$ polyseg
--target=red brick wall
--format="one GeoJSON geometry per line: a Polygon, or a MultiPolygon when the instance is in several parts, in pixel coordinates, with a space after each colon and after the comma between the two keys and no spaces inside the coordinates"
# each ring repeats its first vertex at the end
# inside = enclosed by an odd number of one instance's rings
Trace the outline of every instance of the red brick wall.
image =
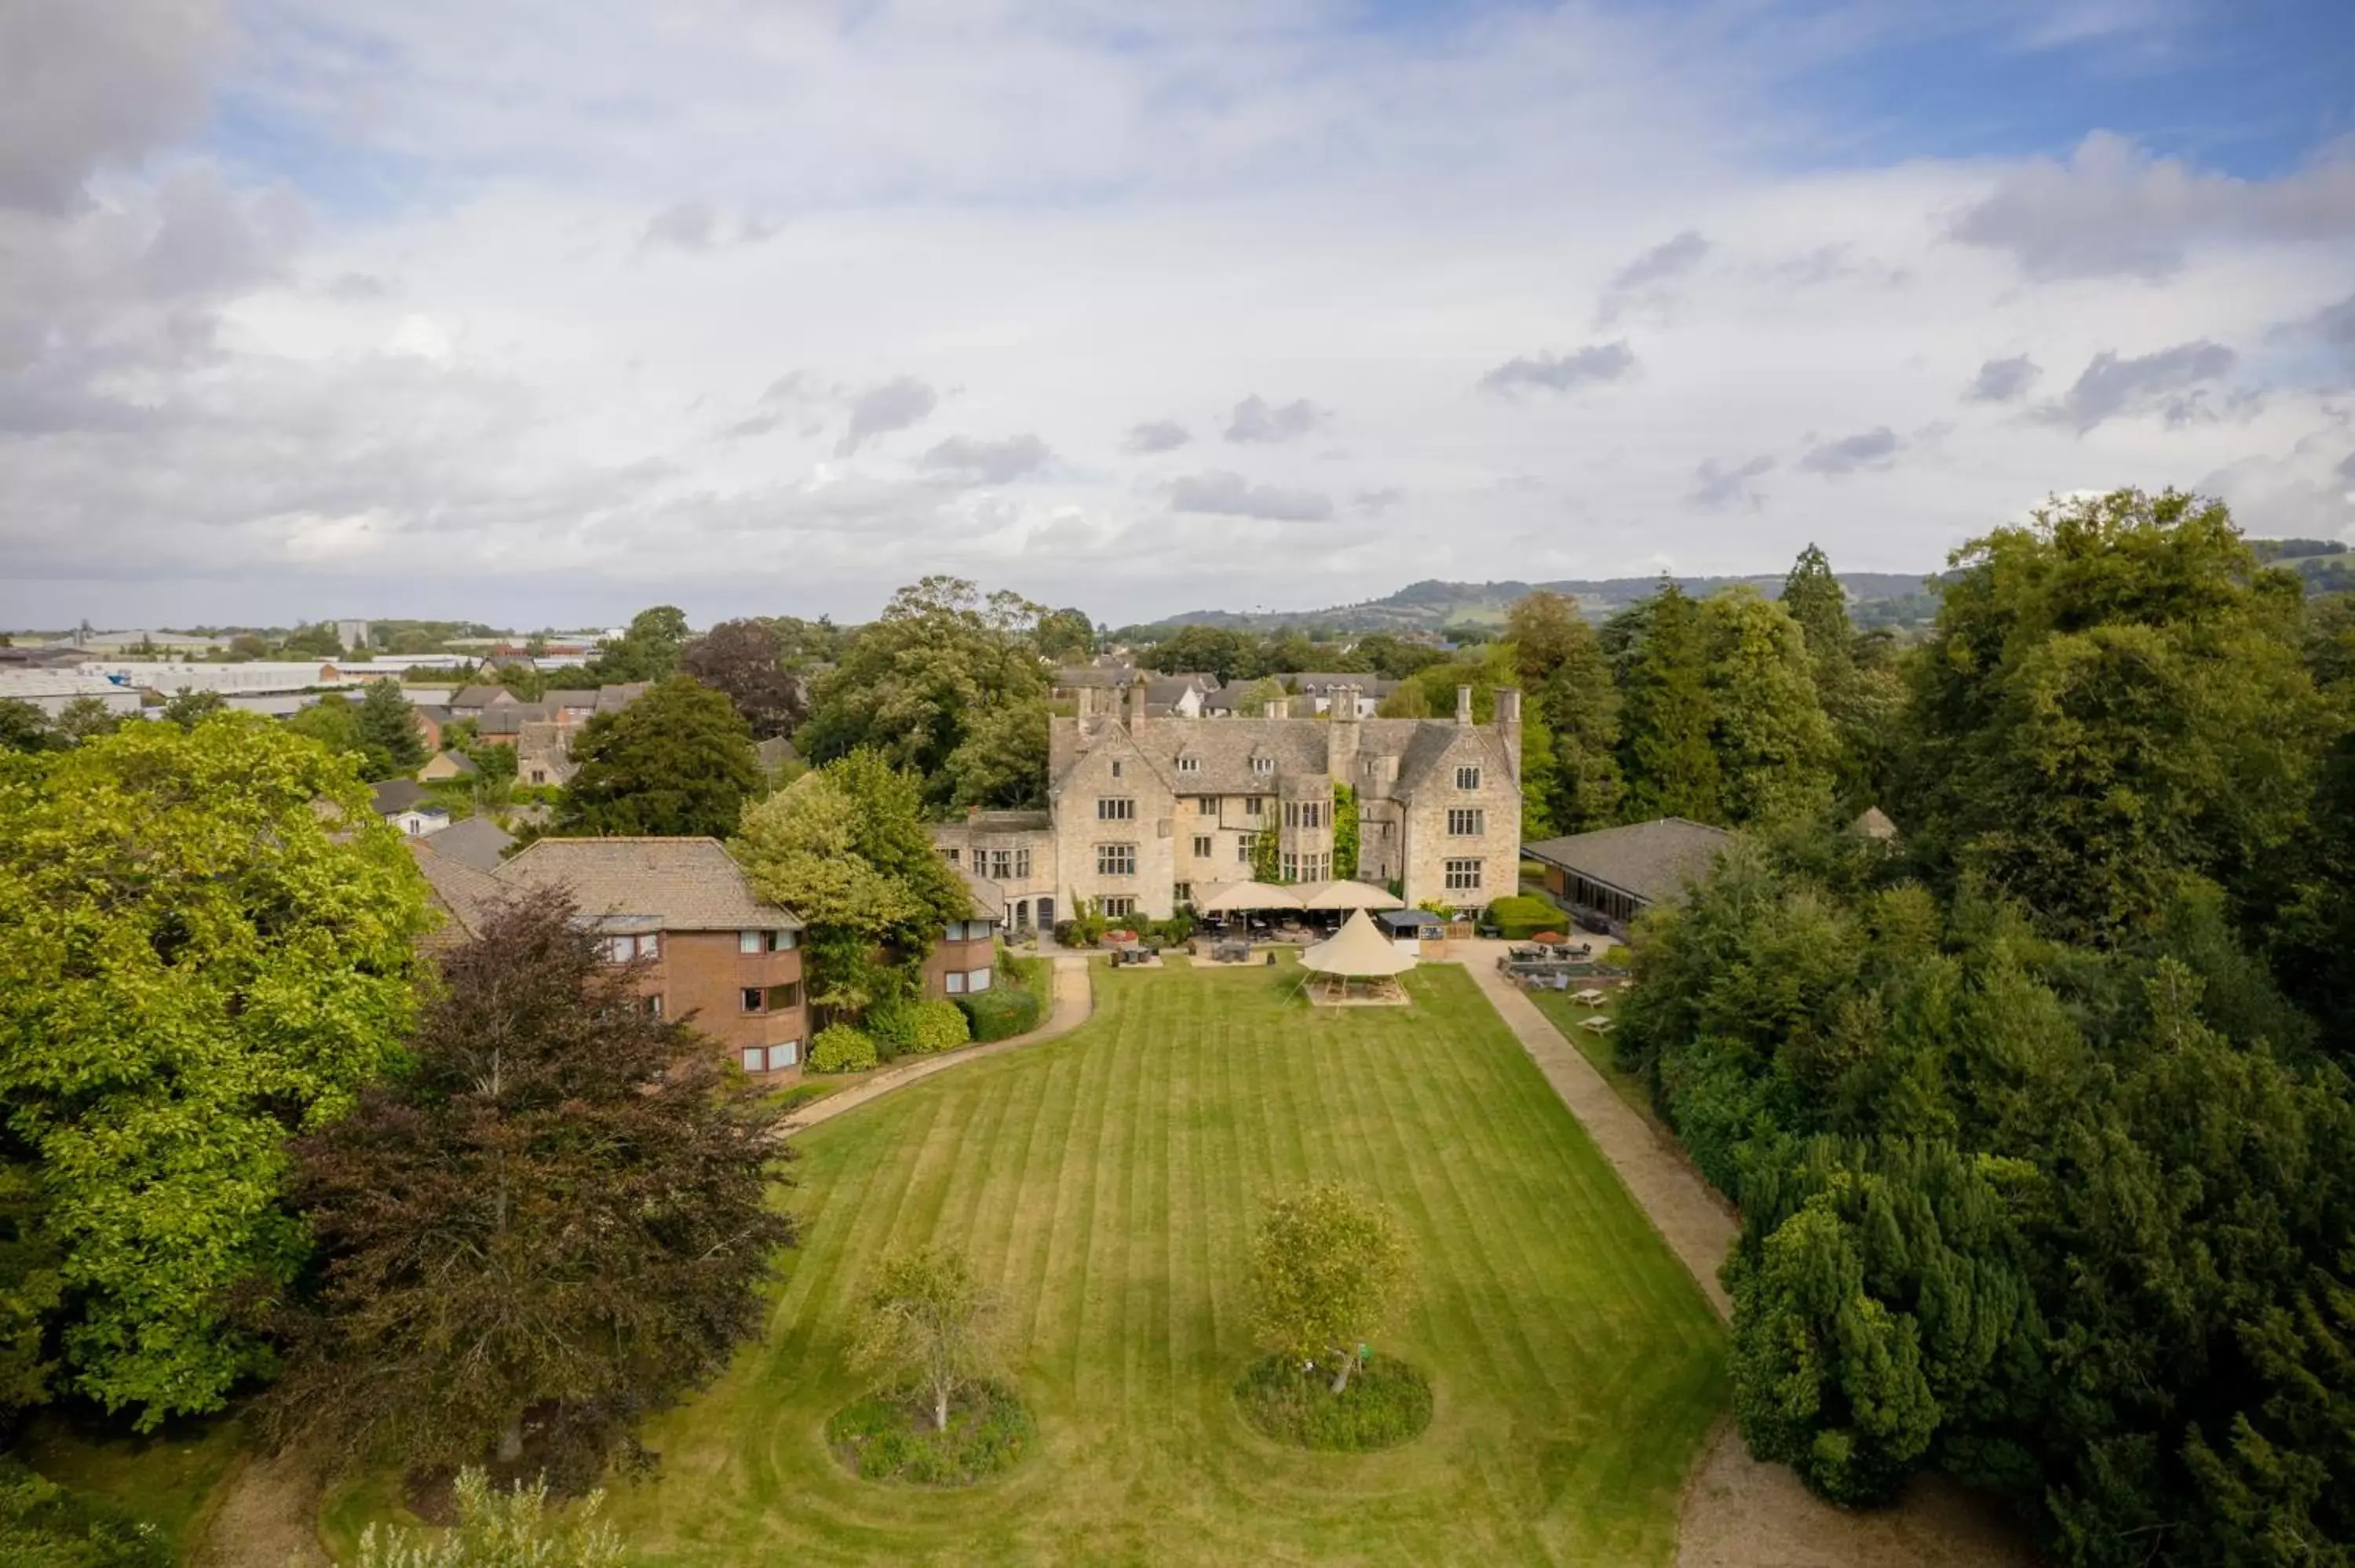
{"type": "Polygon", "coordinates": [[[730,1060],[740,1060],[741,1047],[802,1041],[805,1051],[809,1036],[806,997],[790,1010],[751,1015],[741,1010],[741,990],[803,980],[802,954],[797,950],[748,954],[740,952],[737,931],[663,932],[660,957],[650,968],[641,986],[643,992],[663,995],[665,1016],[687,1022],[725,1047],[730,1060]]]}
{"type": "Polygon", "coordinates": [[[922,970],[924,995],[930,999],[948,996],[944,977],[952,970],[967,971],[992,968],[995,958],[995,943],[993,938],[986,937],[971,940],[936,941],[926,956],[922,970]]]}

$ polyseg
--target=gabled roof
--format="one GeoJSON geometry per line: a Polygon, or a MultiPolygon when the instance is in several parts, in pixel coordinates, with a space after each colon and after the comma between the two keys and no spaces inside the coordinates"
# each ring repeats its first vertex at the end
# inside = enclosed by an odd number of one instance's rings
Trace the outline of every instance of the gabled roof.
{"type": "Polygon", "coordinates": [[[1869,839],[1886,842],[1895,841],[1899,836],[1899,832],[1893,821],[1876,806],[1869,807],[1853,821],[1849,830],[1851,833],[1869,839]]]}
{"type": "Polygon", "coordinates": [[[461,821],[432,836],[433,850],[445,859],[457,862],[485,874],[495,873],[502,863],[503,853],[516,842],[515,838],[487,818],[476,816],[461,821]]]}
{"type": "Polygon", "coordinates": [[[1732,844],[1734,836],[1723,829],[1672,817],[1552,839],[1523,846],[1523,854],[1606,885],[1652,904],[1679,898],[1687,883],[1704,877],[1717,855],[1732,844]]]}
{"type": "Polygon", "coordinates": [[[477,722],[478,733],[486,736],[520,734],[527,726],[549,722],[553,715],[545,705],[514,703],[510,702],[485,708],[477,722]]]}
{"type": "Polygon", "coordinates": [[[599,920],[651,921],[664,930],[800,929],[802,922],[782,908],[757,897],[744,874],[717,839],[706,837],[615,837],[594,839],[539,839],[504,863],[497,874],[509,886],[567,888],[584,916],[599,920]]]}
{"type": "Polygon", "coordinates": [[[1007,901],[1003,886],[996,881],[975,874],[972,870],[961,864],[956,868],[971,896],[975,913],[991,920],[1002,922],[1006,917],[1007,901]]]}
{"type": "Polygon", "coordinates": [[[446,854],[434,843],[467,825],[461,823],[434,835],[410,838],[405,841],[429,887],[432,903],[447,916],[455,931],[446,927],[428,940],[434,946],[452,946],[460,934],[477,934],[489,913],[514,892],[496,877],[460,858],[446,854]]]}
{"type": "Polygon", "coordinates": [[[482,708],[496,704],[513,703],[517,699],[502,685],[471,684],[461,687],[452,694],[449,704],[450,707],[468,707],[482,708]]]}
{"type": "Polygon", "coordinates": [[[463,752],[446,749],[437,754],[438,758],[448,761],[461,777],[471,777],[479,773],[479,767],[472,758],[463,752]]]}
{"type": "Polygon", "coordinates": [[[379,816],[393,816],[427,799],[428,792],[423,786],[413,780],[395,779],[371,785],[371,794],[374,809],[379,816]]]}
{"type": "Polygon", "coordinates": [[[592,710],[596,707],[599,694],[597,688],[580,688],[576,689],[551,689],[546,692],[542,705],[550,709],[582,708],[592,710]]]}
{"type": "Polygon", "coordinates": [[[651,683],[639,682],[605,685],[598,689],[595,707],[598,714],[617,712],[645,694],[651,683]]]}

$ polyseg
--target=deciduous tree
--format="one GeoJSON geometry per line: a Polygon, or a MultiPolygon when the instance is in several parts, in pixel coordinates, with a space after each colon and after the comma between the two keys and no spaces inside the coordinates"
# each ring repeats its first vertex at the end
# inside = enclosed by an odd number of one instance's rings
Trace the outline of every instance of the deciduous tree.
{"type": "Polygon", "coordinates": [[[651,608],[635,614],[622,638],[602,645],[584,671],[587,679],[597,684],[665,681],[678,670],[681,652],[688,639],[688,627],[683,611],[667,605],[651,608]]]}
{"type": "Polygon", "coordinates": [[[849,1362],[854,1370],[878,1378],[883,1393],[921,1394],[931,1404],[936,1431],[946,1431],[954,1398],[988,1379],[997,1369],[1000,1354],[995,1333],[995,1302],[962,1250],[932,1246],[886,1256],[875,1267],[860,1291],[849,1343],[849,1362]]]}
{"type": "Polygon", "coordinates": [[[735,831],[744,805],[761,788],[760,768],[747,728],[727,697],[682,675],[662,682],[624,708],[591,716],[572,744],[578,769],[558,806],[554,829],[557,833],[592,836],[623,834],[726,836],[735,831]]]}
{"type": "Polygon", "coordinates": [[[272,1364],[268,1348],[233,1321],[231,1296],[242,1287],[283,1288],[309,1252],[300,1221],[283,1205],[287,1136],[333,1119],[395,1059],[412,1006],[412,942],[426,922],[421,883],[397,834],[377,819],[349,763],[250,715],[225,715],[192,727],[142,723],[0,778],[0,1105],[12,1136],[37,1160],[68,1296],[55,1325],[69,1388],[153,1427],[169,1414],[218,1409],[237,1383],[272,1364]]]}
{"type": "Polygon", "coordinates": [[[685,645],[678,666],[686,673],[727,695],[757,740],[789,735],[805,717],[804,677],[774,630],[764,620],[747,619],[719,622],[685,645]]]}
{"type": "Polygon", "coordinates": [[[760,1321],[761,1290],[773,1249],[791,1241],[792,1224],[767,1202],[778,1158],[773,1111],[728,1075],[721,1050],[687,1024],[648,1012],[627,967],[609,964],[565,897],[547,893],[493,910],[476,939],[451,951],[410,1046],[411,1068],[363,1092],[352,1115],[298,1140],[295,1192],[323,1255],[316,1308],[287,1316],[288,1372],[271,1397],[271,1424],[282,1441],[323,1445],[342,1455],[432,1466],[519,1456],[527,1422],[538,1423],[559,1465],[587,1475],[635,1421],[711,1375],[760,1321]]]}
{"type": "Polygon", "coordinates": [[[1409,1275],[1408,1249],[1403,1234],[1386,1210],[1342,1185],[1319,1182],[1281,1196],[1271,1204],[1252,1244],[1249,1266],[1252,1321],[1259,1340],[1268,1350],[1295,1361],[1327,1360],[1338,1363],[1331,1387],[1336,1395],[1344,1391],[1360,1343],[1379,1330],[1403,1292],[1409,1275]]]}

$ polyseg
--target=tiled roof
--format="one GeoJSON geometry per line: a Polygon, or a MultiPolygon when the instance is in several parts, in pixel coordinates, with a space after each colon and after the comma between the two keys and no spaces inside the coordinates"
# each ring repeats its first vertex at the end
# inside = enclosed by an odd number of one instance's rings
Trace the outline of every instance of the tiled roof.
{"type": "Polygon", "coordinates": [[[577,708],[594,710],[598,700],[598,688],[581,688],[577,689],[551,689],[546,692],[543,701],[544,705],[550,709],[577,708]]]}
{"type": "Polygon", "coordinates": [[[478,684],[462,686],[452,695],[449,705],[453,707],[482,708],[496,704],[502,704],[515,701],[513,695],[504,686],[478,684]]]}
{"type": "Polygon", "coordinates": [[[995,921],[1004,921],[1007,910],[1007,901],[1003,886],[995,881],[977,875],[969,869],[960,865],[958,871],[971,895],[975,912],[995,921]]]}
{"type": "Polygon", "coordinates": [[[502,864],[497,879],[511,886],[561,886],[568,889],[584,915],[600,919],[654,918],[667,930],[798,929],[802,923],[784,909],[758,898],[741,870],[718,840],[706,837],[618,837],[593,839],[539,839],[502,864]]]}
{"type": "Polygon", "coordinates": [[[477,721],[478,733],[486,736],[520,734],[527,726],[550,722],[554,715],[545,704],[508,703],[485,708],[477,721]]]}
{"type": "Polygon", "coordinates": [[[595,707],[598,714],[617,712],[644,694],[649,688],[649,683],[641,682],[606,685],[598,689],[595,707]]]}
{"type": "Polygon", "coordinates": [[[458,862],[484,873],[495,873],[501,864],[503,853],[517,840],[487,818],[474,817],[455,822],[432,837],[432,848],[443,858],[458,862]]]}
{"type": "Polygon", "coordinates": [[[428,940],[429,946],[452,946],[464,935],[477,934],[489,912],[514,892],[497,878],[458,857],[445,854],[432,842],[467,825],[462,822],[438,834],[405,840],[427,883],[432,905],[449,918],[428,940]]]}
{"type": "MultiPolygon", "coordinates": [[[[1152,719],[1135,734],[1111,715],[1077,719],[1057,717],[1050,724],[1050,779],[1060,782],[1082,758],[1100,747],[1129,739],[1178,794],[1273,794],[1279,777],[1327,774],[1332,724],[1318,717],[1188,719],[1175,717],[1152,719]],[[1252,767],[1253,758],[1265,756],[1273,759],[1273,770],[1263,773],[1252,767]],[[1180,757],[1195,759],[1195,769],[1182,772],[1177,765],[1180,757]]],[[[1449,719],[1423,720],[1359,720],[1359,757],[1399,756],[1396,792],[1408,795],[1424,782],[1465,729],[1449,719]]],[[[1504,758],[1493,749],[1493,730],[1482,726],[1473,730],[1500,767],[1504,758]]]]}
{"type": "Polygon", "coordinates": [[[1524,846],[1523,854],[1620,889],[1651,904],[1680,897],[1686,884],[1705,875],[1715,857],[1732,842],[1732,834],[1722,829],[1674,817],[1548,840],[1524,846]]]}

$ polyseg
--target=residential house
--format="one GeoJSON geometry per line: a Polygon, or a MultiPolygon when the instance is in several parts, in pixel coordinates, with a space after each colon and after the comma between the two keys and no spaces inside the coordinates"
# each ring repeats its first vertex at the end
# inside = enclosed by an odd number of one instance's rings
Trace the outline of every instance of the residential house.
{"type": "Polygon", "coordinates": [[[411,779],[389,779],[370,786],[373,807],[378,816],[389,819],[403,810],[426,803],[432,798],[423,786],[411,779]]]}
{"type": "Polygon", "coordinates": [[[452,816],[446,809],[439,806],[420,804],[404,808],[389,815],[386,819],[407,837],[419,838],[435,835],[453,825],[452,816]]]}
{"type": "Polygon", "coordinates": [[[570,756],[570,730],[551,721],[524,725],[514,739],[517,765],[517,779],[519,783],[537,786],[569,784],[578,769],[570,756]]]}
{"type": "Polygon", "coordinates": [[[754,893],[741,870],[716,838],[539,839],[517,853],[489,874],[507,890],[559,888],[570,895],[613,961],[643,963],[639,991],[664,1015],[685,1019],[723,1044],[748,1072],[769,1074],[798,1068],[809,1031],[799,937],[803,922],[754,893]]]}
{"type": "Polygon", "coordinates": [[[450,713],[455,718],[479,721],[485,711],[494,706],[514,704],[517,699],[503,686],[477,684],[464,685],[453,692],[447,705],[450,713]]]}
{"type": "Polygon", "coordinates": [[[962,868],[1002,885],[1013,925],[1050,926],[1085,898],[1110,915],[1164,918],[1194,901],[1196,889],[1251,878],[1260,836],[1274,833],[1279,878],[1302,883],[1331,879],[1337,786],[1354,790],[1359,813],[1359,878],[1395,885],[1411,905],[1431,900],[1476,909],[1516,888],[1519,850],[1520,693],[1499,689],[1492,724],[1473,723],[1471,688],[1460,687],[1455,720],[1364,720],[1355,689],[1337,688],[1327,717],[1293,716],[1291,697],[1274,699],[1263,718],[1154,717],[1142,678],[1098,708],[1095,688],[1079,687],[1079,715],[1050,720],[1048,810],[1042,813],[981,813],[932,829],[936,845],[962,868]]]}
{"type": "Polygon", "coordinates": [[[1550,839],[1526,846],[1525,855],[1545,865],[1545,887],[1585,924],[1623,935],[1631,922],[1646,908],[1679,899],[1687,885],[1706,875],[1717,857],[1732,842],[1732,835],[1724,829],[1674,817],[1550,839]]]}
{"type": "Polygon", "coordinates": [[[471,758],[455,751],[441,751],[432,756],[417,770],[415,777],[419,781],[427,783],[478,777],[480,769],[471,758]]]}
{"type": "Polygon", "coordinates": [[[928,997],[952,997],[988,991],[994,975],[996,932],[1006,920],[1009,910],[1004,888],[960,865],[960,871],[973,901],[968,920],[949,923],[926,956],[922,968],[923,990],[928,997]]]}
{"type": "Polygon", "coordinates": [[[1287,691],[1308,701],[1305,709],[1296,703],[1293,709],[1320,715],[1329,712],[1335,693],[1346,686],[1355,692],[1359,718],[1371,718],[1377,714],[1380,701],[1396,690],[1399,681],[1373,674],[1302,673],[1278,676],[1287,691]]]}
{"type": "Polygon", "coordinates": [[[447,705],[412,703],[410,711],[427,749],[435,753],[444,749],[443,731],[455,717],[447,705]]]}

